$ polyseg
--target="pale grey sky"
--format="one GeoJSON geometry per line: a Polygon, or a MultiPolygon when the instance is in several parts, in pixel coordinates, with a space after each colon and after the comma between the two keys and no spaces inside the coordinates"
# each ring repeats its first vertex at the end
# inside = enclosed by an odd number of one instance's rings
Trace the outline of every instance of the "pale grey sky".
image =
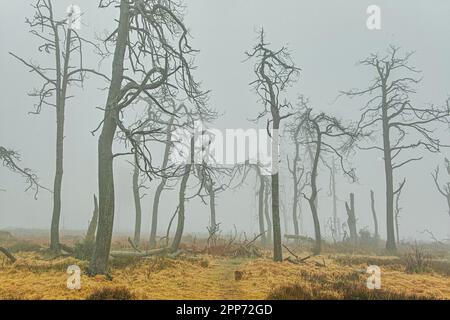
{"type": "MultiPolygon", "coordinates": [[[[450,2],[444,0],[422,1],[406,1],[325,0],[313,1],[283,0],[188,0],[186,22],[192,34],[194,47],[201,50],[197,59],[198,69],[196,75],[206,89],[212,89],[210,102],[212,107],[224,113],[216,123],[219,128],[246,128],[254,126],[247,120],[255,117],[261,107],[248,84],[253,78],[251,63],[244,63],[244,52],[252,47],[256,38],[255,30],[263,25],[267,33],[267,39],[276,47],[287,44],[297,65],[302,68],[300,80],[289,92],[293,101],[298,94],[308,95],[314,108],[328,111],[344,119],[357,119],[358,101],[342,99],[334,102],[339,91],[357,87],[364,87],[373,76],[368,70],[354,64],[372,52],[384,52],[389,44],[399,45],[406,50],[416,51],[412,61],[423,73],[423,79],[413,100],[417,104],[431,103],[442,104],[450,93],[450,24],[448,20],[450,2]],[[380,5],[382,17],[382,30],[370,31],[366,28],[366,7],[372,4],[380,5]]],[[[31,0],[3,2],[0,14],[0,67],[3,75],[0,79],[2,91],[0,103],[0,145],[17,149],[22,153],[24,165],[35,170],[44,185],[52,186],[54,167],[55,113],[50,108],[44,109],[41,115],[27,115],[33,109],[34,99],[25,94],[38,85],[40,80],[8,54],[8,50],[44,63],[46,59],[37,53],[37,41],[28,31],[24,17],[32,15],[31,0]]],[[[92,195],[96,190],[96,150],[98,136],[93,137],[90,132],[103,116],[98,108],[106,101],[105,91],[97,90],[105,83],[93,78],[86,82],[84,91],[76,88],[70,90],[76,96],[68,103],[66,119],[65,160],[62,219],[65,228],[85,230],[92,211],[92,195]]],[[[426,228],[433,230],[438,237],[446,237],[450,232],[450,223],[444,200],[436,193],[430,173],[437,164],[441,164],[444,156],[426,155],[424,160],[398,172],[400,181],[406,175],[408,180],[402,201],[401,232],[404,237],[422,237],[418,232],[426,228]]],[[[0,192],[0,227],[49,228],[52,204],[50,194],[43,191],[35,201],[31,193],[24,193],[24,181],[0,167],[0,185],[7,192],[0,192]]],[[[381,233],[385,235],[383,163],[380,154],[365,152],[353,159],[360,180],[358,185],[349,185],[343,178],[339,179],[339,197],[345,200],[351,190],[355,192],[359,228],[372,225],[368,190],[375,189],[381,233]]],[[[257,232],[254,176],[243,189],[226,192],[218,200],[218,218],[226,232],[236,223],[237,228],[257,232]]],[[[132,169],[125,159],[118,159],[115,164],[117,204],[115,230],[131,230],[134,223],[134,211],[131,184],[132,169]]],[[[115,9],[99,10],[96,1],[88,0],[54,1],[57,14],[62,17],[68,4],[77,4],[84,11],[82,35],[92,39],[94,34],[114,28],[115,9]]],[[[186,231],[206,231],[208,208],[196,200],[189,202],[186,231]]],[[[320,214],[323,225],[331,213],[331,204],[327,196],[328,183],[324,170],[321,176],[320,214]]],[[[175,194],[167,193],[162,197],[161,230],[165,230],[169,217],[173,214],[175,194]]],[[[143,231],[149,230],[152,195],[156,183],[152,183],[143,203],[143,231]]],[[[305,229],[312,235],[310,212],[304,205],[305,229]]],[[[86,64],[96,65],[95,55],[86,51],[86,64]]],[[[285,181],[285,198],[289,200],[290,181],[285,181]]],[[[344,204],[339,203],[341,220],[345,218],[344,204]]],[[[450,134],[442,131],[442,141],[449,140],[450,134]]],[[[105,61],[101,69],[108,71],[110,62],[105,61]]]]}

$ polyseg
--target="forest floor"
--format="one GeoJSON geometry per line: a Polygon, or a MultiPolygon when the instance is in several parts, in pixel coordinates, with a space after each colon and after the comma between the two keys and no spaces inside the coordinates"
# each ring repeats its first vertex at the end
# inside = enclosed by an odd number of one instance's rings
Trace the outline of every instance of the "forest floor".
{"type": "MultiPolygon", "coordinates": [[[[17,262],[12,263],[0,254],[0,299],[92,299],[101,298],[134,299],[215,299],[219,300],[236,299],[450,299],[450,263],[448,259],[436,259],[419,273],[406,272],[407,261],[401,257],[347,253],[326,252],[322,255],[312,257],[300,263],[285,261],[278,263],[271,261],[269,249],[260,257],[235,257],[185,253],[175,258],[159,257],[116,259],[112,263],[111,272],[112,280],[104,276],[89,277],[85,272],[88,263],[71,257],[55,257],[41,251],[30,250],[14,252],[17,262]],[[371,290],[367,288],[366,283],[368,276],[365,269],[370,265],[378,265],[381,270],[381,290],[371,290]],[[67,268],[71,265],[78,265],[82,270],[80,291],[67,289],[67,268]]],[[[294,253],[302,258],[309,253],[299,250],[294,253]]],[[[290,252],[285,252],[285,257],[289,256],[290,252]]]]}

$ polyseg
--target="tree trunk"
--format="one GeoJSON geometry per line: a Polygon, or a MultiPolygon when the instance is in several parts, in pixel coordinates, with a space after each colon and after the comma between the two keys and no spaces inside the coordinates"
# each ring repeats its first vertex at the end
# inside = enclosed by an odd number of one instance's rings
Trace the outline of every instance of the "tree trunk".
{"type": "MultiPolygon", "coordinates": [[[[150,236],[149,243],[150,247],[153,248],[156,246],[156,238],[158,221],[158,217],[159,205],[161,194],[167,182],[167,179],[164,172],[164,175],[161,180],[156,190],[153,203],[152,210],[152,215],[150,236]]],[[[172,127],[174,119],[174,116],[171,116],[167,127],[166,138],[166,142],[162,167],[163,173],[167,166],[168,162],[170,153],[172,136],[172,127]]],[[[182,107],[179,107],[175,112],[179,110],[182,107]]]]}
{"type": "Polygon", "coordinates": [[[396,252],[396,246],[394,224],[394,197],[393,174],[392,160],[390,140],[389,122],[389,118],[387,108],[387,93],[386,84],[383,79],[382,86],[382,112],[383,134],[383,141],[384,159],[385,169],[386,191],[386,208],[387,230],[387,236],[386,249],[390,252],[396,252]]]}
{"type": "Polygon", "coordinates": [[[280,217],[279,183],[279,137],[278,132],[280,123],[279,112],[278,110],[273,110],[277,112],[272,112],[273,119],[272,126],[272,169],[273,171],[271,177],[272,212],[273,237],[274,257],[274,261],[280,262],[283,260],[282,255],[282,247],[280,217]]]}
{"type": "Polygon", "coordinates": [[[396,236],[397,245],[400,244],[399,230],[399,226],[398,217],[399,216],[395,215],[395,220],[396,236]]]}
{"type": "Polygon", "coordinates": [[[133,192],[135,208],[135,222],[134,239],[133,241],[134,245],[138,247],[140,242],[142,211],[141,206],[141,202],[139,186],[139,175],[140,171],[138,166],[135,162],[134,166],[133,177],[133,192]]]}
{"type": "Polygon", "coordinates": [[[182,238],[184,228],[185,214],[185,195],[188,181],[190,174],[191,169],[194,162],[194,138],[191,138],[191,146],[190,150],[191,156],[190,162],[185,165],[185,171],[182,178],[180,186],[179,194],[179,198],[178,215],[177,227],[171,249],[172,252],[176,252],[179,248],[182,238]]]}
{"type": "Polygon", "coordinates": [[[270,189],[268,185],[265,185],[264,198],[264,215],[266,220],[267,226],[267,243],[270,244],[272,243],[272,228],[273,230],[272,222],[270,216],[270,210],[269,201],[270,193],[270,189]]]}
{"type": "Polygon", "coordinates": [[[347,201],[345,203],[347,214],[348,215],[347,222],[349,229],[350,233],[350,237],[352,244],[356,246],[358,237],[357,233],[356,220],[355,210],[354,199],[354,193],[350,193],[350,206],[347,201]]]}
{"type": "MultiPolygon", "coordinates": [[[[312,252],[317,255],[321,253],[321,246],[322,242],[321,238],[320,221],[318,215],[317,205],[318,203],[317,198],[318,194],[317,185],[318,165],[320,157],[321,145],[322,138],[320,132],[320,130],[316,127],[317,138],[316,147],[315,153],[313,157],[313,162],[311,176],[311,195],[308,200],[313,218],[315,235],[315,246],[312,252]]],[[[312,149],[309,146],[309,151],[312,155],[312,149]]]]}
{"type": "Polygon", "coordinates": [[[85,240],[87,241],[85,242],[94,242],[95,238],[96,231],[98,223],[98,214],[99,216],[98,204],[96,195],[94,193],[94,209],[91,221],[90,221],[88,229],[85,240]]]}
{"type": "Polygon", "coordinates": [[[374,194],[373,190],[370,191],[371,201],[371,207],[374,223],[374,235],[376,240],[380,239],[379,238],[378,224],[375,207],[375,201],[374,194]]]}
{"type": "Polygon", "coordinates": [[[55,33],[56,74],[56,122],[57,126],[56,135],[56,162],[53,192],[53,208],[51,225],[50,244],[50,249],[54,252],[60,252],[60,238],[59,231],[61,212],[61,197],[62,189],[63,167],[64,135],[65,109],[66,95],[68,83],[68,70],[70,58],[72,30],[69,28],[67,31],[64,61],[64,65],[61,64],[61,52],[59,42],[59,36],[56,28],[55,33]]]}
{"type": "Polygon", "coordinates": [[[113,164],[113,159],[112,146],[117,126],[115,117],[117,116],[117,99],[120,92],[124,69],[123,67],[126,44],[128,38],[129,16],[129,4],[127,0],[121,0],[120,7],[120,16],[113,61],[111,82],[104,114],[103,125],[98,145],[98,172],[99,194],[99,220],[95,246],[93,255],[90,262],[89,271],[92,275],[99,274],[106,274],[112,237],[114,217],[114,204],[115,200],[114,191],[113,164]]]}
{"type": "Polygon", "coordinates": [[[214,230],[215,229],[217,224],[216,219],[216,213],[215,196],[215,192],[213,183],[210,180],[210,184],[208,187],[210,210],[210,224],[211,230],[214,230]]]}
{"type": "Polygon", "coordinates": [[[260,172],[260,168],[258,166],[257,168],[257,172],[259,180],[260,186],[259,184],[258,201],[258,214],[259,228],[259,232],[262,236],[261,237],[261,241],[264,246],[268,244],[267,239],[268,235],[271,231],[265,229],[264,216],[265,204],[264,200],[265,196],[265,182],[263,177],[260,172]]]}
{"type": "Polygon", "coordinates": [[[337,212],[337,202],[336,181],[336,171],[335,160],[333,156],[332,162],[331,181],[332,196],[333,206],[333,231],[334,229],[335,238],[341,238],[341,235],[339,231],[340,230],[338,221],[337,212]]]}

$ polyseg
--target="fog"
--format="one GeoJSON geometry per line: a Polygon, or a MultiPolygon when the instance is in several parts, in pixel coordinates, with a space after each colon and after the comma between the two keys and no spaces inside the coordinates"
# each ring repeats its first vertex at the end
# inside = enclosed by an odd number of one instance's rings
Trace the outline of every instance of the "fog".
{"type": "MultiPolygon", "coordinates": [[[[366,87],[375,75],[365,68],[355,64],[373,52],[383,53],[391,43],[407,51],[416,51],[411,61],[422,73],[423,78],[411,100],[418,105],[434,104],[442,106],[450,93],[450,24],[448,20],[450,1],[434,0],[432,6],[426,1],[385,1],[341,0],[337,1],[191,0],[186,2],[186,24],[190,29],[193,47],[200,50],[196,60],[198,67],[194,76],[201,81],[203,88],[211,90],[209,104],[221,114],[212,126],[219,128],[253,128],[255,124],[250,122],[262,108],[249,84],[254,78],[252,63],[245,62],[245,51],[251,49],[257,37],[256,30],[262,26],[267,33],[267,40],[276,48],[287,45],[296,64],[301,68],[300,81],[288,91],[293,104],[299,94],[308,96],[314,109],[327,111],[343,119],[358,120],[362,99],[337,98],[341,90],[366,87]],[[381,6],[382,30],[368,30],[366,8],[372,4],[381,6]]],[[[22,166],[31,168],[38,175],[42,185],[52,188],[55,164],[55,109],[45,106],[39,115],[29,114],[37,100],[26,94],[40,85],[41,80],[11,56],[8,51],[44,64],[50,60],[36,50],[39,42],[31,33],[23,20],[33,15],[32,1],[3,1],[0,16],[0,57],[2,94],[0,99],[0,145],[17,150],[22,154],[22,166]]],[[[70,88],[69,94],[75,96],[67,102],[66,115],[64,169],[61,230],[86,230],[93,210],[92,195],[97,192],[97,150],[98,134],[91,134],[103,117],[102,107],[106,100],[105,81],[90,75],[83,88],[70,88]]],[[[450,223],[445,200],[436,190],[430,173],[450,155],[450,149],[445,149],[442,154],[423,154],[423,160],[409,165],[397,172],[395,185],[406,177],[407,182],[401,201],[400,229],[402,238],[430,239],[422,231],[429,228],[439,239],[450,236],[450,223]]],[[[351,161],[356,168],[358,183],[352,184],[342,175],[338,175],[339,217],[346,220],[344,202],[350,192],[355,192],[358,229],[366,227],[373,229],[369,193],[370,189],[374,189],[381,236],[386,237],[384,166],[380,152],[359,151],[351,161]]],[[[49,229],[52,210],[52,194],[42,189],[35,201],[33,192],[24,192],[26,185],[20,177],[0,166],[0,205],[0,229],[49,229]]],[[[256,178],[252,173],[240,189],[223,191],[217,198],[217,219],[225,233],[236,225],[237,229],[251,233],[258,233],[256,187],[256,178]]],[[[131,184],[133,167],[128,163],[129,158],[124,157],[114,160],[116,205],[114,231],[131,233],[134,225],[134,204],[131,184]]],[[[81,35],[90,39],[114,28],[118,9],[97,9],[97,0],[57,0],[54,11],[63,18],[68,5],[77,4],[83,12],[81,35]]],[[[196,198],[188,202],[185,231],[189,232],[207,232],[209,207],[196,198]]],[[[325,234],[330,235],[325,226],[332,212],[329,190],[329,171],[322,167],[319,173],[319,214],[325,234]]],[[[176,207],[177,194],[175,190],[163,194],[161,199],[159,233],[165,232],[168,222],[176,207]]],[[[292,234],[291,209],[291,181],[282,163],[281,198],[284,203],[288,224],[281,229],[292,234]]],[[[158,180],[150,182],[142,200],[143,212],[142,230],[146,238],[149,231],[152,201],[158,180]]],[[[305,201],[303,207],[304,232],[314,236],[311,214],[305,201]]],[[[98,68],[97,56],[86,49],[84,64],[98,68]]],[[[106,74],[110,73],[111,60],[104,60],[99,68],[106,74]]],[[[442,143],[450,141],[449,130],[438,132],[442,143]]],[[[162,158],[160,151],[155,150],[154,158],[162,158]]],[[[115,143],[115,151],[122,150],[120,143],[115,143]]],[[[263,120],[258,126],[263,129],[266,124],[263,120]]]]}

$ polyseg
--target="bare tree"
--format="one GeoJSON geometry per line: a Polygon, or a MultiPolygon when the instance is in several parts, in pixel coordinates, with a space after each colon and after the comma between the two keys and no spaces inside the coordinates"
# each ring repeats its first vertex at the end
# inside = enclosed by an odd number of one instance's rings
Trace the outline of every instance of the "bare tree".
{"type": "MultiPolygon", "coordinates": [[[[448,208],[448,213],[450,218],[450,181],[446,182],[441,186],[439,183],[439,166],[437,166],[434,172],[434,173],[431,174],[433,178],[436,187],[438,191],[446,200],[448,208]]],[[[445,167],[448,174],[450,177],[450,162],[446,157],[445,159],[445,167]]]]}
{"type": "Polygon", "coordinates": [[[318,255],[321,251],[322,241],[319,216],[316,204],[316,199],[318,195],[317,176],[319,161],[323,161],[323,154],[326,153],[334,155],[338,158],[343,171],[346,175],[355,180],[354,169],[346,170],[344,163],[344,156],[350,153],[357,138],[356,128],[351,125],[344,126],[339,120],[322,112],[316,115],[312,114],[312,109],[308,106],[308,102],[305,98],[301,97],[299,103],[300,109],[296,116],[298,121],[301,125],[302,135],[304,139],[302,143],[306,145],[311,145],[313,150],[313,160],[311,172],[309,174],[309,184],[311,191],[308,197],[304,192],[303,195],[309,204],[313,218],[315,235],[315,242],[314,253],[318,255]]]}
{"type": "MultiPolygon", "coordinates": [[[[129,130],[123,123],[122,117],[128,106],[137,102],[142,95],[153,101],[157,107],[169,113],[157,99],[157,93],[163,91],[174,96],[183,94],[192,101],[196,108],[202,108],[204,97],[191,72],[193,67],[191,59],[196,51],[188,44],[188,32],[182,20],[182,9],[178,1],[172,0],[163,1],[145,0],[134,1],[120,0],[119,9],[120,13],[117,27],[105,40],[105,44],[112,44],[114,49],[111,80],[98,144],[99,196],[99,224],[94,252],[89,268],[91,274],[106,274],[111,243],[114,213],[114,194],[113,161],[114,157],[112,147],[117,128],[121,130],[132,147],[131,153],[136,157],[140,156],[139,170],[149,175],[156,173],[152,166],[150,149],[146,147],[146,136],[154,134],[138,128],[129,130]],[[142,136],[143,141],[139,144],[136,140],[136,136],[142,136]],[[130,64],[127,68],[124,63],[130,64]]],[[[100,7],[106,7],[117,4],[119,1],[100,1],[100,7]]]]}
{"type": "Polygon", "coordinates": [[[73,19],[79,19],[73,11],[71,16],[59,19],[54,16],[54,11],[51,0],[37,0],[33,6],[35,13],[32,19],[25,19],[33,35],[43,42],[38,48],[39,52],[54,55],[54,65],[43,67],[31,61],[26,60],[10,52],[12,56],[24,64],[32,72],[40,77],[44,84],[39,88],[28,94],[39,99],[32,114],[40,114],[42,106],[49,106],[55,108],[56,114],[56,164],[53,191],[53,206],[50,241],[50,249],[55,252],[60,252],[59,228],[61,213],[61,202],[63,171],[64,127],[66,102],[71,97],[66,94],[69,86],[83,83],[86,73],[98,74],[95,70],[84,68],[82,51],[84,45],[88,44],[96,47],[93,43],[80,36],[76,30],[72,28],[73,19]],[[77,58],[76,64],[71,62],[77,58]]]}
{"type": "Polygon", "coordinates": [[[361,130],[368,132],[373,136],[381,129],[382,144],[372,144],[360,148],[366,150],[377,150],[383,153],[386,188],[386,206],[387,238],[386,247],[388,251],[395,252],[396,248],[394,224],[394,198],[400,189],[394,189],[395,171],[403,166],[422,159],[422,156],[410,155],[413,151],[420,148],[434,153],[439,152],[444,145],[433,134],[438,123],[449,123],[450,113],[450,107],[448,99],[445,107],[428,106],[423,108],[414,106],[410,98],[415,92],[414,86],[421,81],[414,76],[420,72],[409,64],[411,53],[400,56],[398,47],[390,46],[386,55],[372,54],[367,58],[359,62],[375,71],[375,78],[366,89],[343,92],[346,96],[353,97],[370,96],[368,102],[361,108],[362,114],[359,123],[361,130]],[[407,155],[402,159],[403,154],[407,155]]]}
{"type": "Polygon", "coordinates": [[[264,106],[263,111],[258,114],[257,119],[258,120],[270,114],[270,118],[267,122],[267,130],[272,139],[272,173],[271,177],[272,181],[272,215],[273,229],[274,261],[282,261],[282,250],[280,220],[279,183],[278,164],[279,158],[278,141],[278,133],[281,121],[291,114],[282,114],[282,110],[290,107],[289,103],[285,101],[281,101],[280,95],[285,93],[286,89],[295,81],[299,74],[300,69],[295,66],[287,49],[284,47],[279,50],[275,51],[269,48],[269,44],[264,39],[265,34],[262,29],[259,34],[259,41],[250,52],[246,52],[247,58],[255,60],[254,71],[256,80],[251,83],[264,106]],[[269,130],[271,124],[272,133],[269,130]]]}

